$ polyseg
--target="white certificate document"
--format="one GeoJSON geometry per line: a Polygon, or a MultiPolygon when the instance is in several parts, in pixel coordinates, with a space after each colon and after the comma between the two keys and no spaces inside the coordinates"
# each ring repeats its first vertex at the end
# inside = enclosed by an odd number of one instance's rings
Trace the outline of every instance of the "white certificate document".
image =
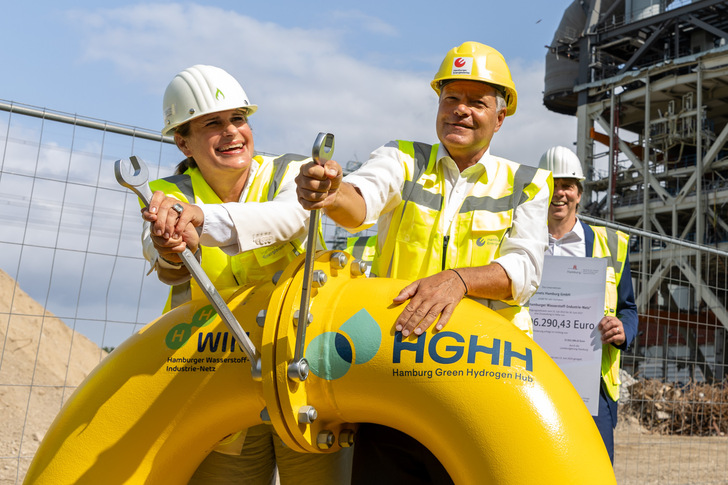
{"type": "Polygon", "coordinates": [[[545,255],[541,285],[530,301],[530,313],[533,319],[534,340],[547,352],[567,376],[580,395],[592,415],[598,414],[602,346],[600,333],[597,327],[604,314],[607,260],[603,258],[586,258],[545,255]]]}

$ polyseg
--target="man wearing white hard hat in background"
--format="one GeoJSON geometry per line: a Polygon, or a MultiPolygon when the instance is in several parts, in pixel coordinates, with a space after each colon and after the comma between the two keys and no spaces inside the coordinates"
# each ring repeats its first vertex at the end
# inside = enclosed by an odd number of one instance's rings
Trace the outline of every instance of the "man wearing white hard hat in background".
{"type": "Polygon", "coordinates": [[[574,152],[565,147],[557,146],[549,149],[541,158],[539,167],[553,172],[554,190],[548,213],[549,245],[547,254],[558,256],[591,257],[607,258],[608,264],[604,316],[598,326],[602,340],[602,355],[599,412],[594,418],[613,464],[614,460],[614,440],[613,431],[617,421],[617,402],[619,395],[620,351],[626,349],[637,334],[638,321],[629,262],[629,236],[623,232],[600,226],[591,226],[578,219],[577,212],[583,191],[582,183],[585,179],[580,161],[574,152]]]}
{"type": "MultiPolygon", "coordinates": [[[[160,280],[172,286],[166,310],[191,299],[201,299],[205,296],[178,257],[186,246],[199,258],[203,269],[218,290],[259,282],[268,282],[304,249],[309,215],[297,202],[294,178],[306,157],[293,155],[266,157],[255,154],[253,136],[248,119],[257,109],[238,82],[224,70],[213,66],[195,65],[177,74],[166,89],[163,103],[164,135],[174,135],[176,144],[186,158],[178,166],[175,175],[151,182],[150,186],[155,191],[148,209],[142,210],[145,221],[144,251],[160,280]]],[[[221,484],[240,483],[266,485],[275,482],[276,466],[282,485],[306,483],[338,485],[350,482],[351,450],[327,454],[298,453],[285,446],[270,425],[261,424],[232,436],[211,452],[192,477],[191,484],[221,484]]]]}
{"type": "MultiPolygon", "coordinates": [[[[393,298],[404,307],[395,324],[395,339],[419,338],[436,321],[436,331],[444,327],[458,303],[467,295],[496,311],[532,337],[532,325],[526,304],[540,283],[544,251],[547,246],[546,210],[550,199],[551,178],[548,172],[491,155],[490,142],[506,117],[516,111],[517,93],[506,63],[499,51],[477,42],[467,42],[448,52],[431,84],[440,99],[435,125],[440,143],[435,145],[395,140],[374,151],[362,167],[342,180],[342,168],[333,159],[322,167],[311,163],[304,165],[296,180],[300,202],[306,209],[323,209],[335,222],[354,233],[378,223],[377,245],[371,273],[414,281],[393,298]]],[[[396,430],[396,422],[362,425],[356,439],[352,484],[452,483],[447,473],[431,453],[416,440],[396,430]]],[[[416,403],[402,412],[428,412],[426,402],[416,403]]]]}

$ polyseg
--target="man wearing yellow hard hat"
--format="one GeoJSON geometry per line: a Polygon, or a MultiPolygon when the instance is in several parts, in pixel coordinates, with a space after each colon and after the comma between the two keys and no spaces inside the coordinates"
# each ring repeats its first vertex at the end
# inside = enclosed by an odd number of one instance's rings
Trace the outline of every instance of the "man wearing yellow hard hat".
{"type": "MultiPolygon", "coordinates": [[[[503,55],[491,47],[475,42],[466,42],[448,52],[431,84],[440,99],[435,125],[440,143],[432,145],[396,139],[375,150],[363,166],[342,180],[342,167],[332,159],[323,166],[304,164],[296,180],[299,200],[305,209],[322,209],[333,221],[355,233],[377,223],[377,246],[372,268],[373,275],[411,280],[392,301],[404,307],[394,326],[399,338],[416,338],[436,322],[436,330],[443,329],[461,298],[468,296],[499,313],[530,336],[533,327],[526,304],[540,283],[544,252],[548,246],[547,211],[553,182],[549,172],[494,156],[490,151],[491,139],[508,116],[516,112],[517,93],[503,55]]],[[[403,433],[382,425],[362,425],[356,441],[352,483],[452,483],[447,473],[427,449],[403,433]]],[[[427,403],[413,403],[415,412],[427,412],[427,403]]]]}

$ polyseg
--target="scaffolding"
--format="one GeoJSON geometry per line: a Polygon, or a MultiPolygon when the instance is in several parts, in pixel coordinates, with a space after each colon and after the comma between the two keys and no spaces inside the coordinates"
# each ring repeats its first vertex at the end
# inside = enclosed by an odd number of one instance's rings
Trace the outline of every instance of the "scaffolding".
{"type": "MultiPolygon", "coordinates": [[[[577,152],[587,175],[582,203],[584,213],[669,237],[723,249],[728,248],[728,225],[725,220],[728,200],[728,19],[728,2],[714,0],[684,1],[648,0],[575,0],[567,9],[546,55],[544,104],[552,111],[578,116],[577,152]]],[[[638,237],[631,247],[631,260],[646,269],[635,286],[641,310],[651,301],[659,300],[667,317],[676,310],[677,290],[666,285],[666,279],[680,275],[689,281],[689,287],[679,289],[689,301],[688,306],[706,321],[714,314],[716,328],[728,328],[727,297],[710,290],[706,281],[724,280],[726,269],[697,251],[654,251],[663,247],[653,238],[648,248],[638,237]]]]}

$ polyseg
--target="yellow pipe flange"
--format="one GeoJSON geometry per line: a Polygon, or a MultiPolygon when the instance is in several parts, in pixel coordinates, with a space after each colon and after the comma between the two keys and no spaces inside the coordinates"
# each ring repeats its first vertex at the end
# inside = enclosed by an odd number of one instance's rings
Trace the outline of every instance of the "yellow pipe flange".
{"type": "MultiPolygon", "coordinates": [[[[275,369],[275,379],[263,383],[264,395],[269,404],[274,396],[278,409],[268,408],[271,421],[281,439],[292,449],[302,452],[333,452],[350,445],[356,425],[352,423],[342,422],[336,414],[325,412],[336,408],[326,402],[331,397],[324,386],[312,384],[309,379],[317,380],[316,376],[311,374],[303,382],[288,376],[288,367],[294,357],[297,341],[297,326],[305,322],[300,316],[300,301],[304,272],[298,270],[286,284],[291,291],[284,291],[280,282],[272,300],[267,317],[279,320],[275,328],[266,323],[265,342],[275,340],[276,344],[267,348],[275,349],[275,354],[264,356],[264,362],[270,357],[275,369]],[[273,307],[280,297],[285,297],[285,303],[276,306],[281,312],[274,318],[273,307]]],[[[337,292],[353,278],[366,278],[362,274],[352,273],[350,255],[339,251],[317,252],[313,270],[327,279],[323,284],[315,284],[311,294],[311,322],[306,333],[306,342],[310,341],[321,329],[330,326],[337,292]],[[317,306],[316,301],[326,300],[325,304],[317,306]]]]}

